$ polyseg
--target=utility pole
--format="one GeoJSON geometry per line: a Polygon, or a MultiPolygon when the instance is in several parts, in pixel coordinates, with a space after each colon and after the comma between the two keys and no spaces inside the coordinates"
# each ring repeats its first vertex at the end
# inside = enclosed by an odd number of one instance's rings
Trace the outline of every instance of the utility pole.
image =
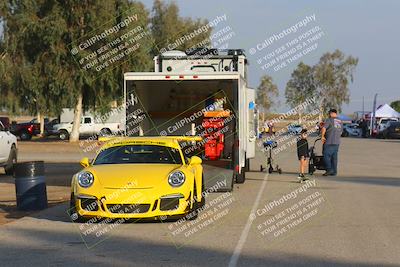
{"type": "Polygon", "coordinates": [[[370,119],[371,119],[370,126],[370,136],[372,136],[373,132],[373,131],[375,128],[375,122],[376,108],[377,94],[378,96],[377,92],[374,97],[373,108],[370,119]]]}
{"type": "Polygon", "coordinates": [[[365,112],[365,108],[364,103],[365,105],[364,100],[364,95],[362,98],[362,119],[364,119],[365,112]]]}

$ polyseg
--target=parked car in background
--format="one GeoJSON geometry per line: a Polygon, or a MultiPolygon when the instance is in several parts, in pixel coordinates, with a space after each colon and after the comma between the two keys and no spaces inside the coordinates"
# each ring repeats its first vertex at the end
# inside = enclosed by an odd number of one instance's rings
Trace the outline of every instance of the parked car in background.
{"type": "Polygon", "coordinates": [[[342,137],[355,136],[359,137],[360,136],[362,131],[359,125],[360,124],[354,123],[350,123],[348,124],[344,124],[343,126],[342,137]]]}
{"type": "Polygon", "coordinates": [[[300,134],[301,130],[303,129],[301,125],[296,124],[292,124],[288,126],[288,132],[289,134],[293,134],[297,135],[300,134]]]}
{"type": "Polygon", "coordinates": [[[45,135],[48,136],[54,135],[58,135],[58,133],[55,129],[54,131],[54,126],[60,123],[59,119],[54,119],[50,121],[46,124],[45,125],[45,135]]]}
{"type": "MultiPolygon", "coordinates": [[[[112,134],[118,134],[124,130],[122,124],[118,122],[104,123],[100,123],[96,122],[92,116],[83,116],[81,120],[81,124],[79,130],[80,136],[108,136],[112,134]]],[[[72,125],[73,127],[72,121],[68,123],[63,123],[57,124],[53,126],[53,134],[57,134],[61,140],[67,140],[72,131],[72,125]]]]}
{"type": "Polygon", "coordinates": [[[393,122],[390,122],[387,128],[381,132],[379,133],[378,137],[381,137],[386,139],[389,138],[394,138],[399,139],[400,137],[400,122],[396,122],[392,121],[393,122]]]}
{"type": "MultiPolygon", "coordinates": [[[[11,126],[11,132],[22,140],[29,140],[34,136],[40,134],[40,124],[36,117],[28,122],[18,123],[12,123],[11,126]]],[[[48,118],[44,118],[44,135],[49,135],[52,130],[53,126],[58,123],[58,119],[55,119],[51,120],[48,118]]]]}
{"type": "Polygon", "coordinates": [[[10,133],[10,132],[3,124],[0,120],[0,167],[4,167],[6,174],[9,175],[13,174],[13,169],[14,163],[18,162],[17,161],[17,137],[10,133]]]}
{"type": "Polygon", "coordinates": [[[392,122],[396,122],[399,120],[395,118],[386,118],[384,119],[380,119],[378,122],[378,135],[383,132],[386,128],[388,128],[390,123],[392,122]]]}
{"type": "Polygon", "coordinates": [[[11,125],[9,117],[2,116],[4,117],[0,117],[0,121],[3,125],[5,128],[9,130],[11,125]]]}
{"type": "Polygon", "coordinates": [[[40,133],[40,125],[38,124],[36,119],[32,119],[31,121],[27,122],[19,123],[13,122],[11,125],[11,133],[18,137],[22,140],[29,140],[35,135],[40,133]]]}

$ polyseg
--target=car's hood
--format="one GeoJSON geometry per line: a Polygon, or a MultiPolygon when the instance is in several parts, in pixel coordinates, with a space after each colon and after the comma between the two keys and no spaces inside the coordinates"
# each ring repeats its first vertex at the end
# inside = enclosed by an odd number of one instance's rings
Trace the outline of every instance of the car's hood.
{"type": "Polygon", "coordinates": [[[27,122],[23,122],[21,123],[13,124],[18,127],[27,126],[33,125],[36,123],[27,122]]]}
{"type": "Polygon", "coordinates": [[[152,188],[158,185],[167,179],[169,173],[175,169],[180,167],[182,165],[170,164],[106,164],[104,165],[95,165],[88,168],[86,170],[92,172],[102,187],[107,188],[123,189],[124,188],[152,188]]]}

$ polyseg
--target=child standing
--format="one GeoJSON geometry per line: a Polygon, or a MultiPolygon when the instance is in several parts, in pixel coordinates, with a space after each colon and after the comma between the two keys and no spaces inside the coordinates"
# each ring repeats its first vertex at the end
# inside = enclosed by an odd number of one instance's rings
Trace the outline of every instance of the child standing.
{"type": "Polygon", "coordinates": [[[300,138],[297,142],[297,153],[300,164],[300,170],[298,178],[300,182],[308,179],[304,174],[308,164],[309,152],[309,150],[307,138],[307,129],[302,129],[301,133],[300,134],[300,138]]]}

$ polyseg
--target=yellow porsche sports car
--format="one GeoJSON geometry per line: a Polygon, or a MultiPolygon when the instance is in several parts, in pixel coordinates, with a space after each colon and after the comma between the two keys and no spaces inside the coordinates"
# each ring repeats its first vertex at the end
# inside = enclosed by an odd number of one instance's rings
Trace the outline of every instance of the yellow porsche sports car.
{"type": "Polygon", "coordinates": [[[78,221],[93,217],[108,218],[168,218],[172,216],[184,216],[192,213],[191,217],[196,218],[198,209],[204,205],[205,201],[203,193],[203,175],[202,160],[196,156],[185,158],[179,145],[179,141],[200,141],[201,137],[158,137],[129,137],[99,138],[105,143],[91,163],[88,158],[81,159],[81,165],[85,168],[72,177],[71,188],[70,216],[74,221],[78,221]]]}

